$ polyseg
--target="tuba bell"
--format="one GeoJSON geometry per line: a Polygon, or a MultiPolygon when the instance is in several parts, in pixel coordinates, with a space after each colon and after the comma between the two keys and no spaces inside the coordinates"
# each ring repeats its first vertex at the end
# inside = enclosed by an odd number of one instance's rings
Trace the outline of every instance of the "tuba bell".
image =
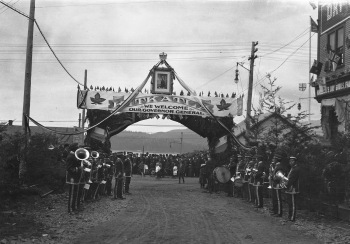
{"type": "Polygon", "coordinates": [[[99,153],[96,151],[92,151],[91,153],[91,157],[95,159],[97,159],[99,157],[99,153]]]}
{"type": "Polygon", "coordinates": [[[75,153],[75,157],[79,160],[86,160],[88,159],[90,155],[89,151],[83,148],[80,148],[76,150],[75,153]]]}
{"type": "Polygon", "coordinates": [[[283,174],[281,171],[277,171],[275,175],[275,179],[279,180],[280,182],[281,187],[286,188],[286,184],[287,184],[289,179],[285,176],[283,174]]]}

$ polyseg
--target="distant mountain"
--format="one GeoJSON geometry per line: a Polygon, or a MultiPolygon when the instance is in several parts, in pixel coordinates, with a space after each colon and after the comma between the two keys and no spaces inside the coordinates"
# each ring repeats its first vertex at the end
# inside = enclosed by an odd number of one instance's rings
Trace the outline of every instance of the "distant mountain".
{"type": "MultiPolygon", "coordinates": [[[[196,150],[207,150],[208,148],[207,142],[206,138],[203,138],[189,129],[178,129],[165,132],[161,132],[150,134],[142,132],[138,132],[124,131],[116,135],[111,138],[111,149],[117,151],[136,151],[143,152],[141,151],[152,153],[181,153],[192,152],[196,150]],[[181,147],[181,132],[182,134],[182,150],[181,147]]],[[[320,126],[320,120],[311,120],[310,122],[311,126],[320,126]]],[[[317,135],[323,136],[322,128],[321,127],[314,129],[314,130],[317,135]]],[[[308,124],[307,120],[304,124],[308,124]]]]}
{"type": "Polygon", "coordinates": [[[177,130],[172,130],[168,132],[160,132],[152,134],[145,133],[141,132],[124,131],[116,135],[111,138],[111,149],[117,151],[138,151],[142,152],[144,147],[144,152],[155,153],[181,153],[192,152],[196,150],[208,150],[207,142],[206,138],[203,138],[189,129],[179,129],[177,130]],[[182,134],[182,150],[181,147],[181,132],[182,134]]]}

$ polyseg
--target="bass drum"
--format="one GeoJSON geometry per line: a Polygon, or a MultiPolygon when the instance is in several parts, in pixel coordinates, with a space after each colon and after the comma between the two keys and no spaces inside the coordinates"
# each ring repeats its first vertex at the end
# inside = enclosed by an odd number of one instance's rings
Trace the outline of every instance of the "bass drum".
{"type": "Polygon", "coordinates": [[[213,172],[214,174],[214,176],[217,181],[221,183],[226,183],[231,179],[231,175],[229,170],[225,167],[216,167],[213,172]]]}

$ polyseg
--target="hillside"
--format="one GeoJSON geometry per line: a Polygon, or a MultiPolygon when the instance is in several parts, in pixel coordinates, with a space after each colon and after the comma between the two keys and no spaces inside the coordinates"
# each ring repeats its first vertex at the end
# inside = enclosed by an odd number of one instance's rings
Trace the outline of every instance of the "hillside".
{"type": "Polygon", "coordinates": [[[181,131],[183,134],[182,153],[191,152],[197,150],[205,150],[208,148],[206,139],[201,137],[192,131],[188,129],[180,129],[178,130],[172,130],[168,132],[160,132],[151,134],[140,132],[123,131],[123,132],[111,138],[111,150],[122,151],[138,151],[142,152],[144,147],[144,152],[157,153],[181,153],[181,131]]]}

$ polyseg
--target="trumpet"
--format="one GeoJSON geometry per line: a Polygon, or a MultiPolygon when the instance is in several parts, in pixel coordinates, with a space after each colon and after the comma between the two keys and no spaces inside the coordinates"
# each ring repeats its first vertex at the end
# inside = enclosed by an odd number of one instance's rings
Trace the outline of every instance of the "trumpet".
{"type": "Polygon", "coordinates": [[[99,153],[96,151],[92,151],[91,153],[91,157],[95,159],[97,159],[99,157],[99,153]]]}
{"type": "Polygon", "coordinates": [[[83,161],[88,159],[90,155],[90,153],[88,152],[89,151],[83,148],[80,148],[75,151],[75,156],[78,160],[82,160],[83,161]]]}

